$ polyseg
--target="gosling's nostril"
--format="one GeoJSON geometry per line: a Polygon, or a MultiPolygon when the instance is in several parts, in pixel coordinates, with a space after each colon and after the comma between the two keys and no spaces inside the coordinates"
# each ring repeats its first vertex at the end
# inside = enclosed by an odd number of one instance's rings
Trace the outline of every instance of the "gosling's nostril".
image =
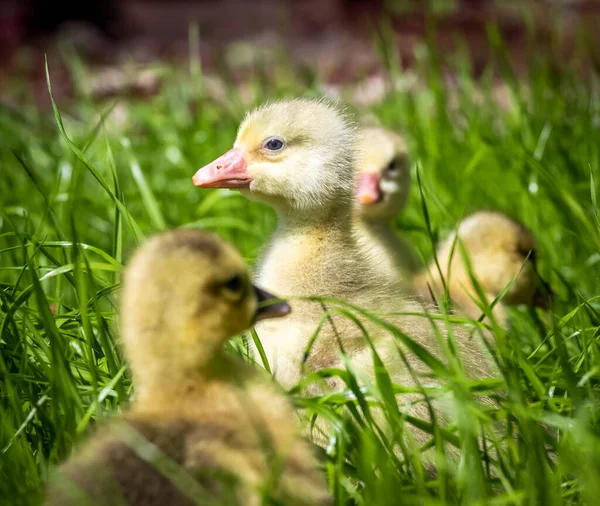
{"type": "Polygon", "coordinates": [[[217,165],[216,168],[218,170],[219,170],[224,166],[220,165],[217,165]]]}

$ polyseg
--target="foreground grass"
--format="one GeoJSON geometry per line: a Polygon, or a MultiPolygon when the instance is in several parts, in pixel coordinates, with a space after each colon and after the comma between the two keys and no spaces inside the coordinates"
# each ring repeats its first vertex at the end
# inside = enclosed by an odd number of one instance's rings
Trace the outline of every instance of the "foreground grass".
{"type": "MultiPolygon", "coordinates": [[[[598,398],[600,317],[600,223],[596,199],[600,177],[600,97],[597,77],[583,79],[570,67],[557,69],[532,56],[530,73],[517,83],[506,64],[498,41],[496,62],[476,85],[464,59],[446,62],[456,70],[457,86],[450,90],[442,80],[438,55],[424,50],[417,64],[425,85],[415,90],[395,92],[371,110],[384,124],[405,132],[414,154],[414,176],[419,175],[421,191],[415,186],[408,209],[396,224],[427,259],[432,253],[432,239],[445,235],[464,214],[479,209],[499,209],[529,225],[539,239],[541,270],[559,296],[548,315],[520,308],[512,311],[510,332],[493,329],[495,355],[502,374],[498,381],[468,382],[448,351],[449,368],[429,360],[433,374],[446,376],[460,415],[453,426],[443,430],[435,423],[424,427],[431,435],[439,473],[433,478],[420,464],[420,450],[403,439],[405,424],[414,423],[398,409],[385,373],[367,391],[358,388],[352,371],[333,371],[349,385],[346,393],[307,399],[296,388],[291,394],[299,407],[330,422],[334,432],[323,460],[337,504],[567,504],[592,504],[600,494],[600,446],[598,398]],[[511,100],[508,108],[492,100],[492,75],[500,75],[511,100]],[[384,435],[370,413],[377,404],[399,431],[384,435]],[[460,447],[460,465],[445,464],[443,440],[460,447]],[[481,408],[473,397],[476,392],[497,399],[496,407],[481,408]],[[502,434],[489,431],[495,419],[507,420],[502,434]],[[475,442],[485,431],[489,438],[482,453],[475,442]]],[[[224,104],[205,95],[201,75],[167,68],[161,93],[151,101],[123,101],[129,118],[123,127],[101,118],[114,104],[97,104],[84,95],[59,105],[61,117],[30,108],[0,111],[1,203],[0,264],[0,497],[3,504],[36,504],[50,468],[65,458],[96,421],[123,407],[132,390],[118,347],[116,313],[121,269],[133,247],[154,231],[182,225],[204,227],[233,242],[251,263],[275,225],[272,211],[228,191],[198,192],[189,179],[197,168],[229,148],[244,109],[232,86],[224,104]]],[[[294,69],[286,69],[292,77],[276,87],[266,86],[260,73],[253,82],[257,102],[277,96],[319,93],[318,83],[295,79],[294,69]]],[[[445,393],[426,385],[421,392],[425,401],[445,393]]],[[[348,309],[341,301],[326,301],[329,308],[348,309]]],[[[403,75],[393,63],[390,76],[400,79],[403,75]]],[[[69,63],[78,70],[82,63],[70,57],[69,63]]],[[[472,323],[475,339],[483,338],[472,323]]]]}

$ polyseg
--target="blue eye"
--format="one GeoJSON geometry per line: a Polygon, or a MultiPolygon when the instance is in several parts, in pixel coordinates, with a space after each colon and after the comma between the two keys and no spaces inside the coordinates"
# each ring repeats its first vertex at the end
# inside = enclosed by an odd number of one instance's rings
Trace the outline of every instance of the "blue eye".
{"type": "Polygon", "coordinates": [[[277,138],[270,138],[264,142],[264,148],[270,151],[278,151],[284,148],[284,143],[281,139],[277,138]]]}

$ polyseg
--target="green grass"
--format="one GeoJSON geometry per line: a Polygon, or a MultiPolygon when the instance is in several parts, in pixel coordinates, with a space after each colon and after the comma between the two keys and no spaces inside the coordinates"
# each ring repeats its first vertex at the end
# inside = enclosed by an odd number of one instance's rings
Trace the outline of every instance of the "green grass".
{"type": "MultiPolygon", "coordinates": [[[[465,55],[444,56],[427,47],[420,48],[416,71],[426,85],[410,91],[397,91],[371,110],[383,124],[404,132],[411,146],[415,184],[407,211],[398,217],[397,225],[427,260],[432,254],[432,238],[444,237],[464,214],[480,209],[498,209],[526,223],[538,237],[540,270],[559,296],[548,314],[522,308],[512,310],[510,331],[494,330],[494,352],[502,374],[498,380],[468,382],[448,346],[448,367],[422,354],[434,374],[445,377],[461,414],[449,429],[419,424],[431,433],[439,470],[435,478],[421,466],[419,450],[403,439],[404,425],[420,421],[408,419],[398,408],[393,394],[408,389],[391,385],[383,367],[371,389],[361,391],[351,370],[323,372],[339,376],[347,383],[347,392],[306,399],[295,389],[291,394],[298,406],[331,422],[334,435],[322,459],[337,504],[594,504],[600,494],[599,376],[600,372],[600,223],[597,199],[600,177],[600,82],[595,74],[582,77],[577,68],[584,51],[568,65],[552,65],[532,46],[528,73],[516,80],[494,28],[489,29],[495,57],[477,83],[465,55]],[[504,420],[504,444],[497,433],[487,443],[488,456],[478,450],[476,440],[497,419],[504,420]],[[507,85],[512,107],[507,111],[490,98],[494,78],[507,85]],[[458,468],[444,467],[444,440],[459,446],[462,458],[458,468]],[[381,432],[370,412],[379,405],[396,430],[392,435],[381,432]],[[496,407],[483,409],[474,402],[475,392],[497,399],[496,407]],[[442,78],[442,68],[455,70],[457,87],[451,91],[442,78]],[[557,460],[547,458],[548,450],[559,453],[557,460]],[[483,98],[477,101],[474,88],[480,88],[483,98]]],[[[131,382],[119,351],[117,312],[121,269],[133,248],[146,236],[165,228],[194,225],[214,231],[234,244],[251,263],[275,226],[274,212],[231,191],[197,191],[189,180],[196,169],[229,148],[245,109],[233,86],[226,88],[227,102],[219,102],[207,96],[199,66],[188,69],[162,68],[164,84],[159,95],[148,102],[121,98],[130,119],[122,128],[100,118],[116,104],[94,102],[81,91],[73,100],[59,102],[55,115],[26,103],[20,109],[0,109],[0,199],[0,503],[5,504],[36,504],[52,466],[66,458],[95,422],[121,409],[131,393],[131,382]]],[[[273,97],[320,93],[319,82],[307,71],[290,67],[282,56],[276,83],[257,69],[250,80],[258,103],[273,97]]],[[[75,78],[85,72],[85,63],[67,53],[75,78]]],[[[397,61],[388,61],[391,79],[404,77],[397,61]]],[[[326,302],[331,310],[357,312],[338,301],[326,302]]],[[[421,390],[427,400],[441,394],[439,386],[421,390]]]]}

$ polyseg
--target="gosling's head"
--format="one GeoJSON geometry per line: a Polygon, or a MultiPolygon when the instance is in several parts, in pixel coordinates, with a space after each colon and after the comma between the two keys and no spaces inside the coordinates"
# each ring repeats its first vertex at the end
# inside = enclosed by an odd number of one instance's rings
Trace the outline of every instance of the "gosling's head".
{"type": "Polygon", "coordinates": [[[125,272],[122,300],[122,340],[134,373],[139,378],[169,370],[181,373],[197,370],[207,364],[229,338],[250,328],[257,319],[282,316],[290,311],[288,304],[280,303],[266,307],[259,307],[259,303],[274,296],[252,285],[246,265],[235,249],[212,234],[192,229],[182,229],[158,235],[148,241],[136,252],[125,272]]]}
{"type": "Polygon", "coordinates": [[[405,206],[409,196],[410,184],[410,171],[407,147],[403,139],[396,133],[389,130],[377,127],[369,127],[361,130],[359,137],[359,148],[358,181],[356,193],[357,209],[360,216],[366,219],[379,220],[391,219],[399,213],[405,206]]]}
{"type": "Polygon", "coordinates": [[[267,202],[276,209],[285,212],[320,212],[343,205],[350,208],[354,192],[353,172],[354,168],[355,130],[346,113],[332,103],[323,100],[295,99],[270,103],[256,109],[248,114],[240,126],[234,148],[198,171],[193,178],[194,185],[204,188],[241,188],[248,197],[267,202]]]}
{"type": "MultiPolygon", "coordinates": [[[[512,284],[502,300],[505,304],[512,305],[524,304],[532,306],[547,307],[552,294],[547,284],[540,277],[537,271],[537,248],[535,239],[531,231],[520,223],[498,212],[478,212],[463,220],[458,227],[457,233],[469,257],[473,273],[481,286],[490,296],[497,297],[512,281],[512,284]]],[[[457,245],[452,262],[452,277],[465,271],[460,250],[457,245]]],[[[453,234],[440,249],[440,265],[447,265],[447,259],[456,234],[453,234]]]]}

